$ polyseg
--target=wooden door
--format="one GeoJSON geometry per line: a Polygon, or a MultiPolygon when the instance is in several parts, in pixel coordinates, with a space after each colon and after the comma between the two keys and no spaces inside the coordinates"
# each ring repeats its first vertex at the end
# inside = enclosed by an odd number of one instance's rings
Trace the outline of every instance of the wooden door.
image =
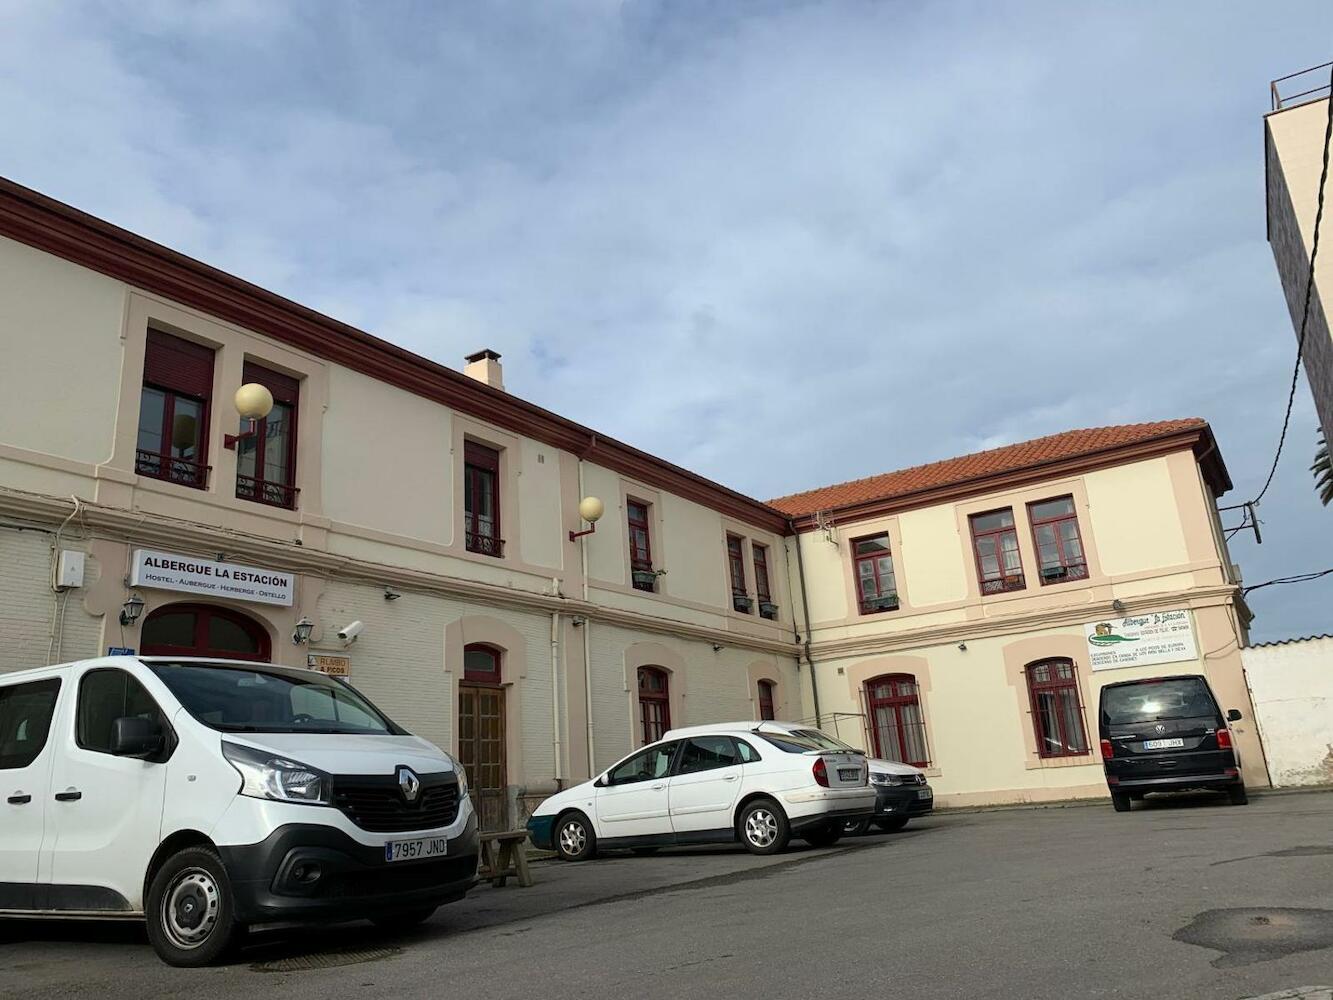
{"type": "Polygon", "coordinates": [[[478,813],[480,828],[487,831],[508,829],[505,717],[505,690],[499,687],[468,685],[459,686],[459,758],[467,773],[473,803],[478,813]]]}

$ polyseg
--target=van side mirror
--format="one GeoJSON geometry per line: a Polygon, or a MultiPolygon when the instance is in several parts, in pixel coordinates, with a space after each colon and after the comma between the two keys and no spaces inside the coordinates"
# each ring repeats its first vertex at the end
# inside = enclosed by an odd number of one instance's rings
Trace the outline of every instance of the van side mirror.
{"type": "Polygon", "coordinates": [[[1227,718],[1228,722],[1234,722],[1239,721],[1243,718],[1242,713],[1238,710],[1233,708],[1227,711],[1227,718]]]}
{"type": "Polygon", "coordinates": [[[162,747],[163,735],[157,722],[138,716],[119,717],[113,721],[111,733],[111,751],[113,755],[127,757],[144,757],[157,752],[162,747]]]}

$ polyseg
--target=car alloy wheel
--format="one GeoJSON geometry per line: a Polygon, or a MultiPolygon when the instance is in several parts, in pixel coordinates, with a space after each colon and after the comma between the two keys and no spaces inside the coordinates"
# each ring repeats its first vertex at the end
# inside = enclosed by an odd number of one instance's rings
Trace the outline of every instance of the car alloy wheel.
{"type": "Polygon", "coordinates": [[[561,825],[559,836],[560,847],[567,856],[576,857],[582,854],[587,845],[587,833],[582,823],[574,818],[561,825]]]}
{"type": "Polygon", "coordinates": [[[198,948],[206,942],[218,924],[221,903],[219,889],[211,874],[199,868],[189,868],[179,873],[163,896],[161,907],[162,925],[173,945],[184,950],[198,948]]]}
{"type": "Polygon", "coordinates": [[[768,848],[776,839],[778,835],[778,825],[777,818],[769,809],[761,807],[750,812],[746,819],[745,826],[746,839],[757,848],[768,848]]]}

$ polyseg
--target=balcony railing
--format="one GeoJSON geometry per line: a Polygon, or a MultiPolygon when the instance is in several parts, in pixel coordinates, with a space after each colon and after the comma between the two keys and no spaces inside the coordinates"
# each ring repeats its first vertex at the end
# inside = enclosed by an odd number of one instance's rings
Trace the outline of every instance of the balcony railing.
{"type": "Polygon", "coordinates": [[[498,558],[503,558],[504,540],[494,536],[468,531],[465,535],[465,546],[468,551],[498,558]]]}
{"type": "Polygon", "coordinates": [[[752,597],[744,591],[733,590],[732,595],[733,607],[735,611],[747,614],[751,613],[753,602],[752,597]]]}
{"type": "Polygon", "coordinates": [[[1085,562],[1065,565],[1046,565],[1041,567],[1040,573],[1043,584],[1088,579],[1088,568],[1085,562]]]}
{"type": "Polygon", "coordinates": [[[633,561],[631,567],[632,586],[636,589],[647,592],[655,592],[658,573],[652,568],[651,564],[640,561],[633,561]]]}
{"type": "Polygon", "coordinates": [[[993,594],[1021,590],[1025,589],[1026,584],[1024,575],[1020,573],[982,580],[981,589],[983,595],[993,594]]]}
{"type": "Polygon", "coordinates": [[[759,612],[761,617],[768,620],[776,620],[778,613],[778,605],[774,603],[769,595],[760,594],[759,599],[759,612]]]}
{"type": "Polygon", "coordinates": [[[1333,61],[1272,80],[1270,87],[1272,110],[1276,111],[1315,101],[1330,96],[1330,70],[1333,66],[1333,61]]]}
{"type": "Polygon", "coordinates": [[[186,459],[169,456],[137,448],[135,468],[137,474],[200,489],[206,489],[210,466],[186,459]]]}
{"type": "Polygon", "coordinates": [[[871,614],[886,611],[896,610],[900,607],[899,597],[895,592],[874,597],[864,597],[861,601],[861,614],[871,614]]]}
{"type": "Polygon", "coordinates": [[[277,507],[294,510],[296,506],[299,489],[289,485],[263,480],[238,474],[236,482],[236,497],[277,507]]]}

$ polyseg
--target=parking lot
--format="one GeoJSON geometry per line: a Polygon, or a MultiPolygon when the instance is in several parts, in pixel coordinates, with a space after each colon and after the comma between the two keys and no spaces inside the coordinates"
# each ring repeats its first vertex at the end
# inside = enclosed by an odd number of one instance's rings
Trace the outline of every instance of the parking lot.
{"type": "Polygon", "coordinates": [[[261,935],[230,965],[195,972],[171,969],[157,961],[138,926],[12,923],[0,929],[0,997],[221,997],[454,996],[474,998],[610,996],[657,997],[805,997],[830,995],[1039,998],[1100,997],[1241,998],[1333,982],[1333,793],[1257,796],[1249,807],[1235,809],[1209,797],[1147,804],[1124,816],[1104,805],[937,815],[895,835],[872,835],[817,852],[802,846],[775,858],[755,858],[737,849],[665,851],[653,857],[618,855],[584,865],[538,864],[533,888],[480,889],[407,937],[388,937],[364,925],[261,935]]]}

